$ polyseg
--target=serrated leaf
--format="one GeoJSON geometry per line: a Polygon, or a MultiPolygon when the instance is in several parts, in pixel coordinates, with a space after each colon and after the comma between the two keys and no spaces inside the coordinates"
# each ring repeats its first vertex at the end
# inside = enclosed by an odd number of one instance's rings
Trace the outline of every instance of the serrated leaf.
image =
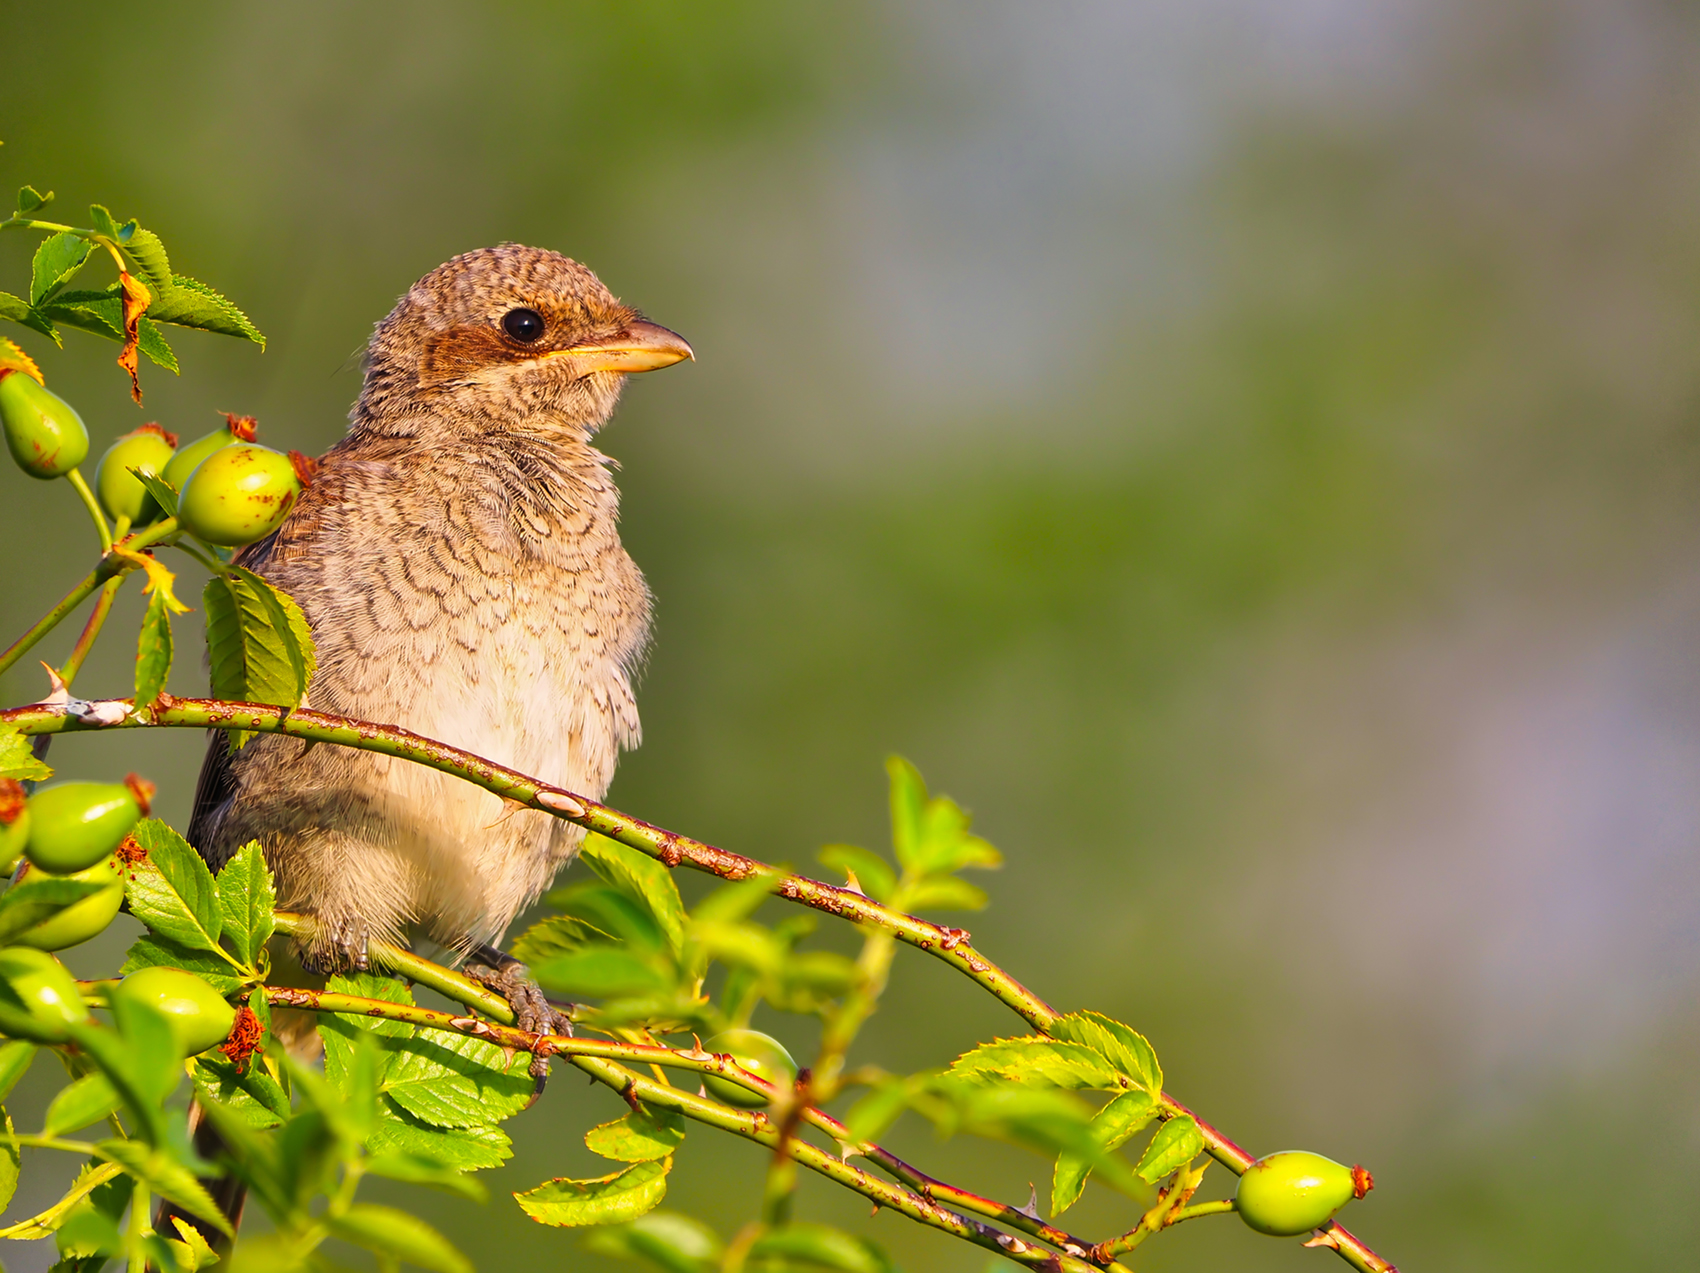
{"type": "MultiPolygon", "coordinates": [[[[203,592],[213,696],[220,699],[268,704],[291,708],[300,705],[315,669],[314,647],[306,620],[294,600],[253,572],[231,565],[227,573],[212,577],[203,592]]],[[[247,731],[232,731],[231,747],[237,749],[253,735],[247,731]]]]}
{"type": "Polygon", "coordinates": [[[360,1203],[352,1206],[340,1215],[328,1215],[324,1222],[334,1236],[390,1258],[400,1260],[437,1273],[473,1273],[473,1264],[437,1230],[411,1214],[391,1207],[360,1203]]]}
{"type": "Polygon", "coordinates": [[[33,186],[25,185],[18,190],[17,203],[17,208],[19,215],[28,215],[44,207],[52,201],[55,196],[51,191],[44,195],[37,191],[33,186]]]}
{"type": "Polygon", "coordinates": [[[215,879],[223,917],[223,938],[240,961],[252,968],[274,930],[275,895],[271,875],[258,841],[250,841],[229,858],[215,879]]]}
{"type": "Polygon", "coordinates": [[[173,282],[166,251],[159,237],[152,232],[138,227],[124,244],[124,251],[135,264],[156,296],[170,288],[173,282]]]}
{"type": "Polygon", "coordinates": [[[101,891],[106,886],[99,882],[62,877],[52,877],[39,872],[32,872],[0,896],[0,945],[9,944],[22,933],[79,901],[101,891]]]}
{"type": "Polygon", "coordinates": [[[176,1204],[191,1214],[212,1224],[222,1232],[234,1236],[230,1224],[206,1190],[190,1171],[164,1152],[134,1140],[106,1140],[96,1143],[95,1151],[99,1156],[123,1167],[127,1173],[149,1186],[158,1195],[176,1204]]]}
{"type": "Polygon", "coordinates": [[[95,204],[90,206],[91,225],[95,232],[109,238],[116,239],[119,233],[119,227],[109,210],[103,205],[95,204]]]}
{"type": "Polygon", "coordinates": [[[11,320],[37,331],[53,340],[56,345],[62,344],[60,337],[50,321],[23,298],[0,290],[0,318],[11,320]]]}
{"type": "Polygon", "coordinates": [[[980,1045],[959,1057],[947,1072],[948,1076],[978,1080],[997,1079],[1020,1086],[1057,1088],[1067,1090],[1116,1090],[1126,1086],[1126,1081],[1098,1053],[1085,1046],[1038,1036],[1024,1036],[980,1045]]]}
{"type": "Polygon", "coordinates": [[[514,1197],[526,1214],[540,1223],[561,1227],[612,1224],[633,1220],[654,1208],[665,1195],[667,1174],[672,1164],[672,1157],[641,1163],[609,1176],[586,1180],[556,1178],[524,1193],[515,1193],[514,1197]]]}
{"type": "Polygon", "coordinates": [[[927,797],[926,785],[915,766],[903,757],[894,755],[887,758],[887,768],[890,784],[889,799],[894,851],[899,864],[906,869],[914,869],[922,834],[922,817],[927,797]]]}
{"type": "Polygon", "coordinates": [[[138,653],[135,667],[134,702],[138,708],[152,705],[165,688],[173,656],[171,624],[164,590],[156,589],[150,596],[138,639],[138,653]]]}
{"type": "Polygon", "coordinates": [[[147,472],[139,468],[132,468],[128,471],[139,480],[167,517],[176,517],[178,509],[178,493],[175,488],[158,475],[147,472]]]}
{"type": "Polygon", "coordinates": [[[524,1109],[534,1097],[534,1082],[528,1075],[529,1054],[508,1052],[492,1044],[470,1036],[440,1031],[422,1031],[391,1047],[391,1059],[382,1081],[382,1092],[421,1122],[440,1127],[471,1127],[496,1123],[524,1109]]]}
{"type": "Polygon", "coordinates": [[[193,1273],[216,1264],[220,1257],[197,1228],[180,1216],[171,1217],[173,1228],[180,1234],[180,1239],[169,1239],[169,1245],[180,1266],[193,1273]]]}
{"type": "Polygon", "coordinates": [[[104,1118],[118,1108],[121,1099],[104,1073],[94,1072],[81,1077],[57,1093],[47,1109],[42,1135],[56,1137],[85,1127],[104,1118]]]}
{"type": "MultiPolygon", "coordinates": [[[[362,1032],[388,1039],[407,1038],[415,1029],[410,1023],[359,1014],[319,1014],[318,1025],[324,1047],[324,1076],[337,1091],[346,1095],[350,1090],[355,1071],[354,1060],[357,1042],[362,1032]]],[[[333,976],[326,987],[332,991],[412,1006],[414,1000],[408,988],[399,980],[370,973],[333,976]]],[[[379,1055],[377,1078],[380,1083],[392,1054],[386,1050],[379,1055]]]]}
{"type": "Polygon", "coordinates": [[[861,847],[847,844],[836,844],[823,847],[817,857],[823,864],[853,876],[864,895],[882,903],[890,900],[896,888],[896,877],[892,866],[876,853],[861,847]]]}
{"type": "Polygon", "coordinates": [[[609,935],[585,920],[574,916],[549,916],[531,927],[512,944],[510,952],[514,958],[529,966],[575,950],[590,942],[607,942],[609,935]]]}
{"type": "Polygon", "coordinates": [[[245,339],[265,347],[266,339],[238,307],[211,287],[194,279],[174,274],[171,287],[157,292],[150,313],[156,321],[245,339]]]}
{"type": "Polygon", "coordinates": [[[0,1212],[8,1207],[16,1191],[21,1171],[21,1159],[20,1148],[14,1137],[15,1130],[10,1113],[0,1106],[0,1124],[4,1129],[4,1136],[0,1140],[0,1212]]]}
{"type": "Polygon", "coordinates": [[[373,1124],[366,1141],[368,1152],[374,1154],[392,1152],[409,1153],[432,1159],[459,1170],[475,1170],[498,1167],[511,1156],[511,1140],[499,1127],[490,1125],[454,1129],[429,1127],[417,1121],[396,1106],[385,1102],[386,1115],[373,1124]]]}
{"type": "Polygon", "coordinates": [[[146,933],[132,944],[120,972],[122,976],[145,967],[159,966],[179,968],[193,973],[205,980],[220,994],[227,996],[239,989],[243,983],[242,977],[226,958],[207,950],[187,948],[169,940],[146,933]]]}
{"type": "Polygon", "coordinates": [[[647,854],[595,833],[586,836],[580,855],[590,869],[609,884],[626,892],[646,905],[663,932],[674,955],[678,956],[683,947],[685,912],[678,890],[667,867],[647,854]]]}
{"type": "Polygon", "coordinates": [[[30,293],[30,303],[37,307],[64,287],[86,262],[92,247],[90,240],[69,232],[60,232],[50,236],[39,245],[33,257],[30,293]]]}
{"type": "Polygon", "coordinates": [[[39,368],[33,359],[19,346],[9,339],[0,336],[0,369],[23,372],[39,384],[45,383],[39,368]]]}
{"type": "Polygon", "coordinates": [[[895,1273],[895,1266],[878,1246],[869,1241],[823,1224],[793,1222],[782,1227],[767,1230],[750,1247],[752,1261],[773,1260],[801,1261],[808,1266],[848,1273],[895,1273]]]}
{"type": "Polygon", "coordinates": [[[265,1129],[277,1126],[290,1117],[291,1111],[288,1094],[257,1058],[251,1059],[244,1070],[239,1071],[233,1062],[215,1052],[206,1052],[193,1059],[193,1078],[198,1090],[241,1117],[252,1127],[265,1129]]]}
{"type": "Polygon", "coordinates": [[[53,770],[34,755],[31,737],[22,734],[16,726],[0,721],[0,776],[23,781],[39,781],[51,777],[53,770]]]}
{"type": "Polygon", "coordinates": [[[584,1134],[584,1143],[594,1154],[616,1161],[631,1163],[653,1161],[669,1156],[682,1142],[685,1135],[684,1117],[673,1111],[653,1108],[642,1112],[634,1111],[618,1119],[594,1127],[584,1134]]]}
{"type": "Polygon", "coordinates": [[[912,912],[935,910],[980,910],[986,906],[989,897],[985,891],[953,875],[934,875],[915,882],[902,895],[905,909],[912,912]]]}
{"type": "Polygon", "coordinates": [[[1135,1169],[1140,1178],[1148,1183],[1153,1183],[1185,1164],[1204,1150],[1204,1142],[1196,1123],[1190,1116],[1182,1115],[1168,1120],[1159,1129],[1135,1169]]]}
{"type": "Polygon", "coordinates": [[[671,981],[655,968],[624,948],[609,946],[588,946],[577,951],[545,961],[531,969],[532,977],[544,988],[570,997],[598,999],[660,994],[670,988],[671,981]]]}
{"type": "Polygon", "coordinates": [[[1099,1053],[1119,1072],[1155,1096],[1162,1092],[1163,1075],[1155,1053],[1148,1041],[1129,1026],[1096,1012],[1086,1011],[1066,1015],[1057,1019],[1048,1029],[1052,1037],[1081,1044],[1099,1053]]]}
{"type": "Polygon", "coordinates": [[[717,1234],[705,1224],[691,1216],[675,1212],[656,1210],[626,1224],[595,1229],[584,1237],[584,1248],[592,1253],[617,1257],[646,1259],[668,1273],[715,1273],[720,1267],[724,1246],[717,1234]]]}
{"type": "Polygon", "coordinates": [[[223,927],[223,914],[216,883],[204,860],[171,828],[157,818],[138,822],[133,834],[147,856],[127,866],[126,892],[132,914],[153,932],[189,950],[221,953],[219,940],[223,927]]]}
{"type": "MultiPolygon", "coordinates": [[[[1142,1089],[1123,1093],[1103,1107],[1089,1124],[1089,1131],[1105,1152],[1114,1151],[1150,1123],[1156,1112],[1155,1099],[1142,1089]]],[[[1059,1216],[1078,1200],[1093,1164],[1089,1156],[1065,1150],[1059,1155],[1053,1174],[1051,1213],[1059,1216]]]]}

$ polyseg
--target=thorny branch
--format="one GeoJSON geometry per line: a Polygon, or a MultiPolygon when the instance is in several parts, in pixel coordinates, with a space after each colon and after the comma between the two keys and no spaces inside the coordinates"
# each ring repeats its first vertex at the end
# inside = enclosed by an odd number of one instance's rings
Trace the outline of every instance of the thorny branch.
{"type": "MultiPolygon", "coordinates": [[[[141,727],[214,728],[272,733],[347,746],[405,759],[464,779],[520,805],[552,814],[656,857],[670,868],[683,864],[730,881],[767,877],[775,895],[854,922],[876,926],[958,969],[1042,1032],[1061,1014],[973,948],[969,933],[890,910],[853,890],[782,872],[764,863],[658,827],[476,755],[400,728],[306,709],[162,695],[153,705],[138,708],[128,699],[35,704],[0,712],[0,721],[30,735],[141,727]]],[[[792,1142],[798,1162],[867,1194],[855,1178],[862,1178],[913,1202],[876,1201],[913,1218],[1038,1267],[1092,1269],[1085,1263],[1050,1264],[1024,1258],[994,1237],[974,1233],[971,1221],[852,1168],[806,1142],[792,1142]]],[[[650,1101],[652,1091],[665,1095],[656,1102],[694,1118],[730,1130],[773,1147],[778,1138],[777,1128],[755,1129],[746,1115],[640,1078],[601,1056],[574,1054],[571,1061],[598,1079],[650,1101]]],[[[1318,1230],[1310,1244],[1331,1247],[1361,1273],[1396,1273],[1395,1267],[1335,1221],[1318,1230]]],[[[1191,1114],[1212,1157],[1240,1175],[1255,1157],[1165,1093],[1159,1100],[1160,1118],[1191,1114]]],[[[1073,1260],[1043,1253],[1050,1260],[1073,1260]]]]}

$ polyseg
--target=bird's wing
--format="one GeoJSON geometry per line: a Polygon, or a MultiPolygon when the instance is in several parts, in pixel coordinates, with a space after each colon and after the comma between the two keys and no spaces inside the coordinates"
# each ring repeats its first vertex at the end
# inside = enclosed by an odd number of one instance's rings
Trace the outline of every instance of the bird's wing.
{"type": "Polygon", "coordinates": [[[197,782],[193,807],[187,830],[187,840],[216,871],[219,864],[213,857],[216,832],[229,810],[234,798],[236,786],[227,734],[221,730],[209,731],[206,752],[197,782]]]}

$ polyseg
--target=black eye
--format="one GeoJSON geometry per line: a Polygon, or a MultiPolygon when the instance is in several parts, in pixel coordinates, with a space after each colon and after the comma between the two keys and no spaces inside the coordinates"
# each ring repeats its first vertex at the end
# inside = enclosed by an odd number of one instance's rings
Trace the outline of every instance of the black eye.
{"type": "Polygon", "coordinates": [[[506,333],[515,340],[525,343],[534,342],[543,335],[545,324],[543,319],[536,311],[526,308],[517,308],[508,312],[502,319],[502,325],[506,333]]]}

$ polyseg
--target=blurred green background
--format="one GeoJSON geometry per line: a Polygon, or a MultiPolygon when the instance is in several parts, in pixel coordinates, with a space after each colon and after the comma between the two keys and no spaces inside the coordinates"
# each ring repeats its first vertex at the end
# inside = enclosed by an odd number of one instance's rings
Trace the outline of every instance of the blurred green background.
{"type": "MultiPolygon", "coordinates": [[[[590,263],[619,295],[692,340],[699,362],[635,382],[602,445],[620,461],[627,543],[658,593],[658,639],[641,692],[647,742],[622,766],[611,801],[645,818],[766,858],[806,864],[825,841],[884,842],[882,756],[903,751],[1008,855],[976,942],[1059,1006],[1102,1008],[1150,1034],[1177,1094],[1257,1152],[1300,1145],[1373,1167],[1380,1187],[1347,1220],[1408,1271],[1681,1267],[1699,1241],[1700,1101],[1700,517],[1700,14],[1657,2],[966,3],[156,4],[137,11],[59,1],[0,5],[8,60],[0,178],[56,190],[66,215],[97,198],[161,233],[177,267],[227,291],[271,338],[266,352],[211,336],[177,336],[181,380],[146,365],[139,413],[104,341],[18,336],[104,440],[148,418],[197,436],[225,409],[257,414],[268,442],[318,452],[341,433],[369,328],[417,276],[456,252],[507,239],[553,247],[590,263]]],[[[621,1104],[564,1076],[526,1117],[489,1207],[413,1195],[481,1266],[609,1267],[521,1215],[505,1192],[595,1167],[576,1134],[621,1104]]],[[[0,486],[6,634],[49,606],[90,559],[87,528],[65,489],[12,476],[0,486]]],[[[913,951],[859,1052],[894,1068],[933,1065],[1016,1021],[913,951]]],[[[187,816],[201,739],[177,733],[60,742],[53,759],[69,777],[147,771],[171,820],[187,816]]],[[[1331,1259],[1215,1219],[1160,1236],[1134,1262],[1148,1270],[1338,1268],[1331,1259]]],[[[732,1232],[757,1210],[761,1155],[698,1132],[673,1177],[671,1199],[732,1232]]],[[[986,1257],[807,1180],[801,1212],[871,1233],[915,1271],[981,1271],[986,1257]]],[[[933,1171],[1020,1202],[1044,1163],[902,1126],[895,1139],[933,1171]]],[[[1127,1225],[1126,1206],[1093,1188],[1068,1223],[1100,1237],[1127,1225]]],[[[110,640],[80,687],[125,692],[126,640],[110,640]]],[[[0,240],[0,288],[23,290],[33,238],[0,240]]],[[[18,669],[0,687],[8,703],[40,696],[40,673],[18,669]]],[[[0,1253],[12,1269],[46,1267],[42,1244],[0,1253]]],[[[106,946],[73,952],[73,966],[110,967],[106,946]]],[[[184,654],[172,688],[205,684],[184,654]]]]}

